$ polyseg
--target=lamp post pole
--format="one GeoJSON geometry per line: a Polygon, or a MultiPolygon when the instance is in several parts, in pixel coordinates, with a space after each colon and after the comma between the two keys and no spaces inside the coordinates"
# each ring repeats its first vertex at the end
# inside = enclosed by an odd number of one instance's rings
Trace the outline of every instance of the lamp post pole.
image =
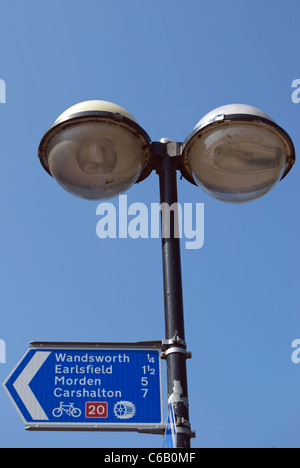
{"type": "Polygon", "coordinates": [[[158,143],[152,143],[152,148],[155,158],[156,171],[159,175],[161,207],[166,203],[171,216],[165,216],[162,208],[162,246],[165,314],[165,321],[166,337],[164,354],[167,361],[168,389],[169,404],[173,404],[177,429],[177,447],[182,448],[190,448],[191,428],[189,420],[189,413],[188,392],[186,358],[190,356],[186,349],[184,321],[180,244],[180,240],[178,235],[177,196],[177,183],[178,143],[163,140],[158,143]],[[171,155],[169,151],[170,147],[175,151],[175,156],[171,155]]]}

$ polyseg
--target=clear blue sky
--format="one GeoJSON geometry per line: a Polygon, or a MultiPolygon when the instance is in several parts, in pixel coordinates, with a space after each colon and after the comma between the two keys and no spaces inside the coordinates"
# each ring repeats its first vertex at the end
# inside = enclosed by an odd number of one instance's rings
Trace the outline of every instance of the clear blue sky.
{"type": "MultiPolygon", "coordinates": [[[[0,104],[1,209],[0,250],[1,308],[0,337],[7,345],[7,364],[0,364],[0,381],[4,380],[27,349],[30,341],[134,341],[164,339],[161,246],[159,240],[97,239],[96,232],[96,203],[77,199],[63,191],[43,170],[37,158],[37,147],[44,132],[65,109],[83,100],[102,99],[114,102],[126,108],[155,141],[166,136],[182,142],[204,114],[221,105],[238,102],[257,106],[272,116],[293,138],[296,149],[300,148],[299,126],[300,106],[291,102],[292,81],[300,77],[299,0],[227,0],[152,0],[94,0],[78,1],[2,0],[0,4],[0,76],[7,84],[7,104],[0,104]]],[[[297,163],[290,175],[265,197],[248,205],[234,206],[216,201],[184,180],[178,182],[181,202],[205,203],[205,246],[197,251],[182,249],[183,276],[187,341],[193,357],[188,366],[192,428],[198,432],[193,447],[299,447],[300,389],[300,367],[291,362],[292,340],[300,338],[299,302],[299,211],[299,169],[297,163]]],[[[22,421],[4,391],[0,388],[0,447],[162,447],[163,437],[121,433],[26,433],[22,421]]],[[[128,193],[128,202],[159,202],[158,178],[154,173],[144,183],[133,187],[128,193]]]]}

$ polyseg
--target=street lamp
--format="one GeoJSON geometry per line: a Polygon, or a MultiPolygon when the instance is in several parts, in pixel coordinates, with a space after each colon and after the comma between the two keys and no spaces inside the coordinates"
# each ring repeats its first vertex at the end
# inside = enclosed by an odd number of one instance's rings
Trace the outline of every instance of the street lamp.
{"type": "MultiPolygon", "coordinates": [[[[238,104],[220,107],[209,113],[200,121],[184,143],[176,142],[167,138],[154,143],[130,113],[119,106],[103,101],[89,101],[73,106],[61,115],[43,137],[39,147],[39,158],[44,168],[64,189],[77,196],[89,199],[100,200],[117,196],[148,177],[153,169],[159,174],[161,203],[177,204],[177,170],[189,181],[201,187],[212,196],[226,202],[241,203],[257,199],[271,190],[274,185],[290,171],[295,161],[295,152],[291,137],[270,117],[255,107],[238,104]]],[[[169,403],[174,404],[178,438],[178,447],[189,448],[192,434],[189,418],[189,411],[186,360],[191,355],[187,351],[185,339],[180,248],[175,213],[171,211],[170,219],[162,215],[162,232],[168,232],[168,237],[162,239],[166,339],[164,343],[164,356],[167,361],[169,403]]]]}
{"type": "Polygon", "coordinates": [[[260,110],[251,106],[238,104],[219,107],[202,118],[184,144],[183,159],[183,174],[190,182],[195,182],[213,197],[223,201],[236,203],[247,202],[259,198],[271,190],[278,181],[287,175],[295,161],[295,153],[292,141],[285,131],[275,123],[273,119],[260,110]]]}
{"type": "Polygon", "coordinates": [[[46,171],[50,173],[64,189],[77,196],[88,199],[100,200],[114,197],[126,191],[136,182],[143,180],[152,170],[150,158],[150,138],[131,115],[124,109],[114,104],[103,101],[89,101],[73,106],[62,114],[48,131],[41,142],[39,152],[40,159],[46,171]]]}

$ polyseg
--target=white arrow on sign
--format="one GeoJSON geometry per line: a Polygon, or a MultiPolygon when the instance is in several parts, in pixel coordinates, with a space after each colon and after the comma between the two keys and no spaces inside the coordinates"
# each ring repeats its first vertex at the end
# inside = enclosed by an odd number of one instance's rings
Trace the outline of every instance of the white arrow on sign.
{"type": "Polygon", "coordinates": [[[29,386],[31,382],[35,376],[47,359],[51,353],[49,352],[37,352],[33,357],[19,376],[13,385],[19,396],[33,420],[40,421],[47,421],[49,420],[43,409],[36,398],[29,386]]]}

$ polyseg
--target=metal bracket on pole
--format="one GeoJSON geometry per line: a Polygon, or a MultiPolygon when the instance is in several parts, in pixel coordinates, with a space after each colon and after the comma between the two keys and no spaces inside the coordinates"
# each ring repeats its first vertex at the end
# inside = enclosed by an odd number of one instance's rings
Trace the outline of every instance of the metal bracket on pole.
{"type": "Polygon", "coordinates": [[[177,331],[173,338],[168,340],[164,340],[162,341],[163,349],[167,349],[166,348],[175,344],[182,346],[186,348],[186,344],[185,340],[181,339],[178,335],[178,333],[177,331]]]}
{"type": "Polygon", "coordinates": [[[157,156],[163,157],[167,156],[172,158],[177,157],[181,157],[183,149],[183,143],[177,142],[171,139],[167,138],[163,138],[158,142],[151,142],[152,152],[157,156]]]}
{"type": "Polygon", "coordinates": [[[191,428],[177,425],[176,428],[177,433],[182,433],[186,434],[191,438],[196,438],[196,432],[191,430],[191,428]]]}
{"type": "Polygon", "coordinates": [[[161,358],[163,359],[167,359],[167,356],[174,353],[180,353],[185,355],[186,359],[191,359],[192,357],[192,353],[187,351],[185,348],[173,347],[171,347],[161,353],[161,358]]]}
{"type": "Polygon", "coordinates": [[[191,359],[192,357],[192,353],[187,351],[186,346],[186,342],[178,336],[177,332],[172,339],[162,341],[162,349],[161,358],[163,359],[167,359],[167,356],[174,353],[180,353],[185,355],[186,359],[191,359]]]}
{"type": "Polygon", "coordinates": [[[186,434],[191,438],[196,438],[196,432],[191,430],[191,424],[183,418],[177,418],[176,421],[176,430],[177,434],[181,433],[182,434],[186,434]]]}

